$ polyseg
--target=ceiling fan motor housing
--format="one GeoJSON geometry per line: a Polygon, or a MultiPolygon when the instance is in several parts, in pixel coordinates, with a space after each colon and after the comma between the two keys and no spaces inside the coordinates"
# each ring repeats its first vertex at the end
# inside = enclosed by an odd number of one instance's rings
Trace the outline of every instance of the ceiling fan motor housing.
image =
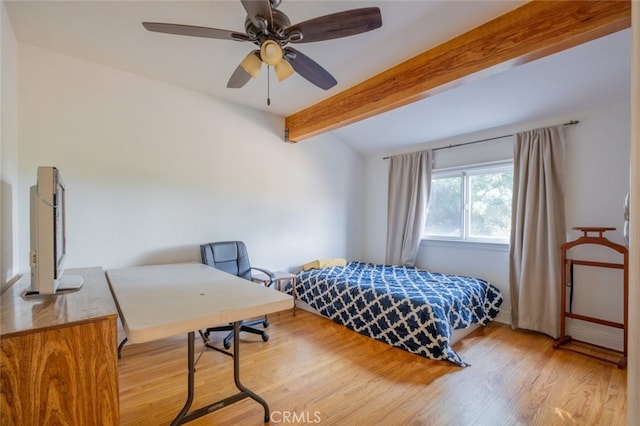
{"type": "Polygon", "coordinates": [[[281,11],[274,9],[272,11],[272,25],[269,27],[267,19],[254,19],[260,23],[256,25],[249,15],[245,20],[245,31],[252,41],[259,46],[266,40],[270,39],[275,41],[282,46],[289,42],[289,38],[285,38],[285,29],[291,26],[289,18],[281,11]]]}

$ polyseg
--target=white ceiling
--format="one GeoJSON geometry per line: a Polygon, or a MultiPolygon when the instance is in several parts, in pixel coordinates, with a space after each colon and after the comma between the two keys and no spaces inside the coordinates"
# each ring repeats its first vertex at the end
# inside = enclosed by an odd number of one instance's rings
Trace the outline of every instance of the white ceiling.
{"type": "MultiPolygon", "coordinates": [[[[279,8],[295,23],[323,15],[360,7],[377,6],[381,9],[383,28],[360,35],[323,42],[298,44],[296,48],[322,65],[339,81],[329,92],[319,89],[296,74],[281,83],[270,76],[271,105],[267,107],[267,73],[264,67],[259,77],[240,89],[226,89],[226,83],[236,66],[254,46],[247,43],[146,32],[141,21],[167,22],[211,27],[244,32],[245,12],[239,0],[213,1],[118,0],[104,1],[5,1],[11,24],[18,40],[115,68],[135,73],[281,116],[287,116],[330,96],[472,28],[521,5],[525,1],[395,1],[345,1],[283,0],[279,8]]],[[[519,67],[442,93],[424,100],[334,131],[334,135],[363,154],[384,153],[448,137],[499,126],[551,117],[629,100],[631,58],[631,30],[626,30],[519,67]]]]}

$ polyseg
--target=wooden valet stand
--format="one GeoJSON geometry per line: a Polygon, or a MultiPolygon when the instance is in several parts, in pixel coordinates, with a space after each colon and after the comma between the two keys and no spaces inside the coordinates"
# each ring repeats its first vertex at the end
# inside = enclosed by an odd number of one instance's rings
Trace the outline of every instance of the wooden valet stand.
{"type": "Polygon", "coordinates": [[[571,229],[582,231],[583,235],[577,239],[561,245],[562,280],[561,303],[561,329],[560,336],[553,345],[554,349],[564,349],[592,357],[603,361],[615,363],[621,369],[626,368],[628,351],[628,250],[625,246],[612,242],[603,236],[604,232],[617,229],[610,227],[575,227],[571,229]],[[573,288],[573,276],[571,272],[574,265],[619,269],[623,269],[623,322],[619,323],[589,316],[567,312],[566,296],[567,288],[573,288]],[[606,326],[622,329],[624,337],[623,351],[605,347],[574,339],[566,334],[566,318],[595,323],[606,326]],[[574,247],[587,244],[591,244],[605,246],[623,255],[623,263],[615,263],[573,259],[567,257],[567,252],[574,247]],[[595,354],[579,350],[573,347],[564,346],[572,341],[578,342],[621,354],[622,356],[617,362],[595,354]],[[597,232],[597,236],[589,235],[597,232]]]}

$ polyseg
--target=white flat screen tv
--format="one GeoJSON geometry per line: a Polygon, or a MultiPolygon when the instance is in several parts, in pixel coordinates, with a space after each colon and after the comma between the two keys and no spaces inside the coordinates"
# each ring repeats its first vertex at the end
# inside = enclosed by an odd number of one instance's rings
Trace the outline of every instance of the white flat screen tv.
{"type": "Polygon", "coordinates": [[[66,254],[66,213],[65,186],[59,170],[55,167],[37,167],[37,183],[30,188],[30,250],[29,259],[31,271],[30,289],[26,295],[47,295],[59,292],[79,289],[83,281],[82,276],[70,275],[64,275],[64,265],[66,254]]]}

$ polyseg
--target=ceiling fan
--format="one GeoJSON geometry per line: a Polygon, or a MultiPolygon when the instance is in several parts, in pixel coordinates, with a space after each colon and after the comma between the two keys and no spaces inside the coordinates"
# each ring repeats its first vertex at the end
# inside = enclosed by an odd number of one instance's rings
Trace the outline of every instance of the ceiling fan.
{"type": "Polygon", "coordinates": [[[329,89],[338,83],[335,78],[326,70],[313,60],[287,44],[315,42],[355,35],[379,28],[382,24],[380,10],[376,7],[361,8],[344,11],[318,17],[293,25],[285,14],[277,9],[282,0],[240,0],[247,14],[245,22],[245,33],[215,28],[166,23],[146,22],[141,23],[147,30],[156,32],[254,43],[259,47],[248,54],[232,74],[227,84],[227,88],[241,88],[253,77],[257,77],[263,63],[273,67],[280,82],[295,72],[313,84],[325,90],[329,89]]]}

